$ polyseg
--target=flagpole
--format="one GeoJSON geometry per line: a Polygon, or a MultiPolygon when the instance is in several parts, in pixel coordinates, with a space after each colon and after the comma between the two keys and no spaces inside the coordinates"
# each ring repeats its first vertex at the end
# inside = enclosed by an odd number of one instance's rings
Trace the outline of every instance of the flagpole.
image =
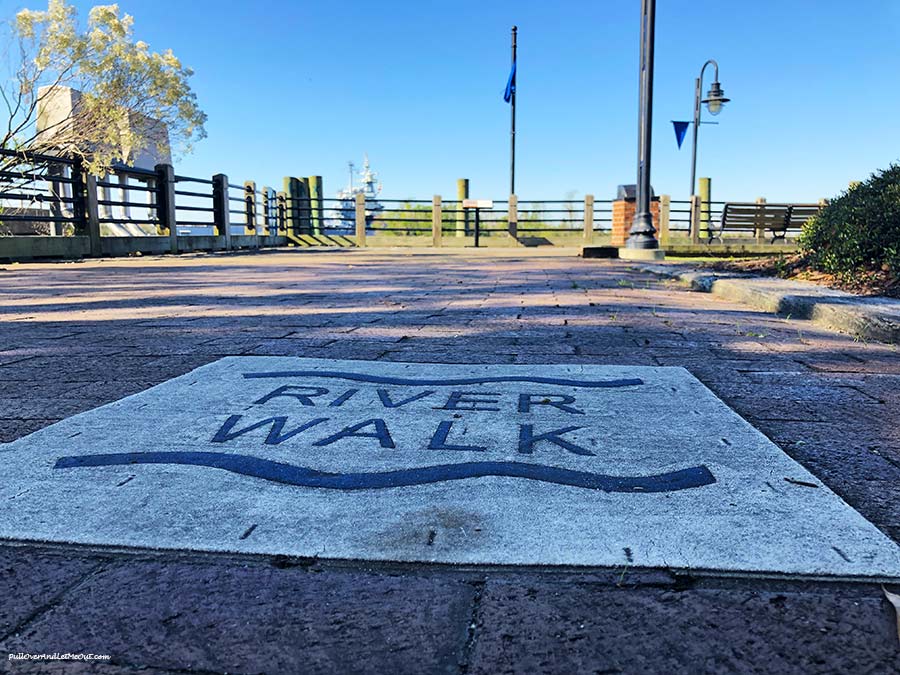
{"type": "MultiPolygon", "coordinates": [[[[515,195],[515,151],[516,117],[516,88],[514,84],[511,94],[511,141],[510,164],[510,195],[515,195]]],[[[517,26],[512,26],[512,67],[516,68],[517,36],[517,26]]]]}

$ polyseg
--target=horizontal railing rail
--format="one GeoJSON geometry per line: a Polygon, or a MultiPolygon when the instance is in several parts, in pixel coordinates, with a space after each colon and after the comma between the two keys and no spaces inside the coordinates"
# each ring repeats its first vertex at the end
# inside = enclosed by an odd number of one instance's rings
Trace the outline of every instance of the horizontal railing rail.
{"type": "Polygon", "coordinates": [[[179,175],[175,175],[174,178],[176,182],[191,182],[205,184],[209,185],[213,185],[213,181],[209,179],[195,177],[191,177],[179,175]]]}
{"type": "Polygon", "coordinates": [[[63,164],[73,166],[79,163],[78,159],[62,156],[56,156],[32,152],[27,150],[13,150],[0,148],[0,156],[21,158],[23,162],[29,163],[42,162],[56,164],[63,164]]]}
{"type": "Polygon", "coordinates": [[[73,178],[62,175],[53,175],[34,173],[10,171],[8,170],[0,170],[0,179],[23,179],[32,182],[39,182],[44,181],[49,182],[66,183],[70,184],[74,182],[73,178]]]}

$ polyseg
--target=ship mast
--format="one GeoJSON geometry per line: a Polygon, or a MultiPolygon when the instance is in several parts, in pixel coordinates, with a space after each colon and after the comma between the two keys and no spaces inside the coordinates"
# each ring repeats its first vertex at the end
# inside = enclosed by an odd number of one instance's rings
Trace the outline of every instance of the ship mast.
{"type": "Polygon", "coordinates": [[[347,187],[337,192],[337,199],[340,204],[334,210],[334,216],[332,220],[335,228],[345,228],[350,232],[355,225],[356,197],[361,194],[365,200],[366,222],[370,223],[375,216],[383,211],[384,207],[377,199],[382,190],[382,186],[377,180],[377,174],[371,170],[368,155],[365,154],[362,168],[358,173],[360,181],[358,185],[354,185],[354,176],[357,172],[355,163],[351,161],[347,162],[349,178],[347,187]]]}

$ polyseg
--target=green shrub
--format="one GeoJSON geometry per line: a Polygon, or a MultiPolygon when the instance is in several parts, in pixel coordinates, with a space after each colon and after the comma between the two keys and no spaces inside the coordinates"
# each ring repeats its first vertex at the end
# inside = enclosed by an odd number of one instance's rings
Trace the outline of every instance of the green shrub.
{"type": "Polygon", "coordinates": [[[804,226],[798,243],[812,268],[845,277],[853,277],[856,273],[885,268],[895,274],[900,272],[900,165],[895,164],[841,194],[804,226]]]}

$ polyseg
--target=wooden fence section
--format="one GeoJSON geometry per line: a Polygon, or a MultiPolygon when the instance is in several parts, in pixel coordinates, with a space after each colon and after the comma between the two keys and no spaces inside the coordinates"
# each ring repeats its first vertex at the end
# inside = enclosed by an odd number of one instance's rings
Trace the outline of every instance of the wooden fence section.
{"type": "Polygon", "coordinates": [[[259,204],[263,196],[252,183],[238,186],[229,184],[227,176],[220,174],[207,179],[175,175],[172,165],[158,165],[153,171],[131,167],[116,167],[113,175],[98,179],[85,171],[78,160],[23,152],[0,150],[0,259],[22,260],[42,258],[70,258],[252,249],[287,245],[289,239],[272,218],[261,220],[260,214],[269,212],[259,204]],[[242,234],[236,234],[234,224],[242,228],[242,234]]]}
{"type": "MultiPolygon", "coordinates": [[[[224,173],[207,178],[177,175],[171,165],[159,165],[152,170],[121,166],[100,180],[86,172],[76,159],[0,150],[0,260],[20,260],[222,251],[289,246],[384,246],[473,247],[477,222],[480,245],[493,247],[615,245],[628,233],[634,203],[601,199],[525,200],[515,195],[492,201],[476,215],[462,200],[366,199],[361,193],[350,199],[329,199],[302,189],[299,178],[286,179],[283,192],[251,181],[235,184],[224,173]]],[[[704,247],[708,232],[721,213],[722,202],[680,201],[663,194],[652,207],[661,247],[704,247]]]]}

